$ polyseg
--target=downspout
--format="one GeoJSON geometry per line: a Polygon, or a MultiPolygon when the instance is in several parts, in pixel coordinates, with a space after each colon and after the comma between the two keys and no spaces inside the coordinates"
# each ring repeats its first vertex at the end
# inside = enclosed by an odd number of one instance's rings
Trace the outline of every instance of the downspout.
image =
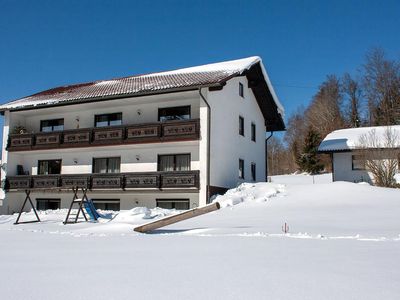
{"type": "Polygon", "coordinates": [[[208,102],[203,95],[201,91],[201,88],[199,88],[199,94],[202,99],[207,106],[207,156],[207,172],[206,176],[207,180],[206,189],[206,202],[208,205],[210,197],[210,192],[209,188],[210,184],[210,159],[211,147],[210,143],[211,139],[210,137],[211,131],[211,108],[208,102]]]}
{"type": "Polygon", "coordinates": [[[265,181],[268,182],[268,141],[273,135],[273,131],[271,131],[269,136],[266,138],[265,147],[265,156],[266,162],[265,177],[265,181]]]}

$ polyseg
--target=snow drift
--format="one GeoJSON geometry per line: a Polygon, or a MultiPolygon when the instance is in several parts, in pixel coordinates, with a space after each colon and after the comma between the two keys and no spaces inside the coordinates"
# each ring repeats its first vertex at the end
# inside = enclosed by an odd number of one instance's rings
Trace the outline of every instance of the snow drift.
{"type": "Polygon", "coordinates": [[[284,192],[284,185],[280,184],[268,183],[243,183],[236,188],[228,190],[224,195],[220,195],[215,198],[212,202],[219,202],[222,208],[225,207],[231,206],[247,201],[262,202],[266,201],[270,198],[275,196],[280,193],[284,192]]]}

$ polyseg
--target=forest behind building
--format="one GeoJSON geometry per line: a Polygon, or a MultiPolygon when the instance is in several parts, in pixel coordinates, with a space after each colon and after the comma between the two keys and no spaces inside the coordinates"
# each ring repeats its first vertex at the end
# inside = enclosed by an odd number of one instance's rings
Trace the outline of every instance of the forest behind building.
{"type": "Polygon", "coordinates": [[[372,49],[366,55],[364,61],[355,74],[335,74],[327,75],[325,81],[320,84],[316,93],[307,107],[298,107],[296,111],[289,116],[286,123],[286,131],[282,138],[271,136],[268,140],[268,175],[275,175],[292,173],[298,171],[302,172],[315,173],[326,171],[331,171],[331,163],[329,155],[316,153],[319,144],[327,134],[337,129],[372,126],[400,125],[400,60],[388,59],[383,49],[372,49]]]}

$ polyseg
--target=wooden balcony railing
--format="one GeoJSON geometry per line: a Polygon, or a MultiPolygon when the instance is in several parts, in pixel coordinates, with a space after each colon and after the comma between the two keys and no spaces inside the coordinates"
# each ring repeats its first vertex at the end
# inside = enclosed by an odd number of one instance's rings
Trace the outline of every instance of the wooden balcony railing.
{"type": "Polygon", "coordinates": [[[193,120],[172,121],[133,125],[105,127],[99,128],[88,128],[69,130],[54,132],[26,134],[10,134],[7,149],[9,151],[20,151],[59,148],[86,147],[105,145],[114,145],[144,143],[156,143],[169,141],[196,140],[200,139],[200,123],[199,119],[191,119],[193,120]]]}
{"type": "Polygon", "coordinates": [[[35,146],[38,148],[46,148],[49,146],[51,147],[55,146],[59,146],[61,141],[61,133],[59,132],[49,132],[47,133],[39,133],[34,135],[35,146]]]}
{"type": "Polygon", "coordinates": [[[25,175],[17,176],[7,176],[6,181],[6,190],[16,190],[39,189],[46,190],[80,188],[87,188],[92,190],[103,189],[115,189],[119,190],[142,189],[162,189],[177,188],[181,189],[192,188],[199,189],[199,170],[192,171],[160,172],[115,173],[99,174],[78,174],[44,175],[37,175],[29,176],[25,175]]]}
{"type": "Polygon", "coordinates": [[[32,188],[37,189],[43,188],[41,189],[55,188],[59,186],[60,178],[59,176],[55,175],[38,175],[36,176],[31,176],[32,178],[32,188]]]}
{"type": "Polygon", "coordinates": [[[33,134],[12,134],[9,139],[7,148],[10,149],[19,149],[24,150],[29,149],[33,146],[34,136],[33,134]]]}

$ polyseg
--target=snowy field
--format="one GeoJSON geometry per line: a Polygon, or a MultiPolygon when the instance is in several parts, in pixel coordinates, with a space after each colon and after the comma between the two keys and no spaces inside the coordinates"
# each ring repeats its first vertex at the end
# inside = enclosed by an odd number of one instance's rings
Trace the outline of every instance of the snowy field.
{"type": "MultiPolygon", "coordinates": [[[[0,216],[0,299],[249,299],[400,299],[400,190],[378,188],[367,185],[341,182],[332,183],[330,174],[318,176],[294,175],[272,177],[272,183],[245,184],[217,199],[223,207],[218,211],[163,228],[151,234],[140,234],[132,231],[135,226],[176,212],[161,209],[149,210],[141,208],[121,212],[111,221],[62,225],[66,210],[40,212],[41,223],[13,225],[16,216],[0,216]],[[284,235],[281,227],[286,221],[290,231],[284,235]]],[[[32,212],[22,216],[26,220],[33,217],[32,212]]]]}

